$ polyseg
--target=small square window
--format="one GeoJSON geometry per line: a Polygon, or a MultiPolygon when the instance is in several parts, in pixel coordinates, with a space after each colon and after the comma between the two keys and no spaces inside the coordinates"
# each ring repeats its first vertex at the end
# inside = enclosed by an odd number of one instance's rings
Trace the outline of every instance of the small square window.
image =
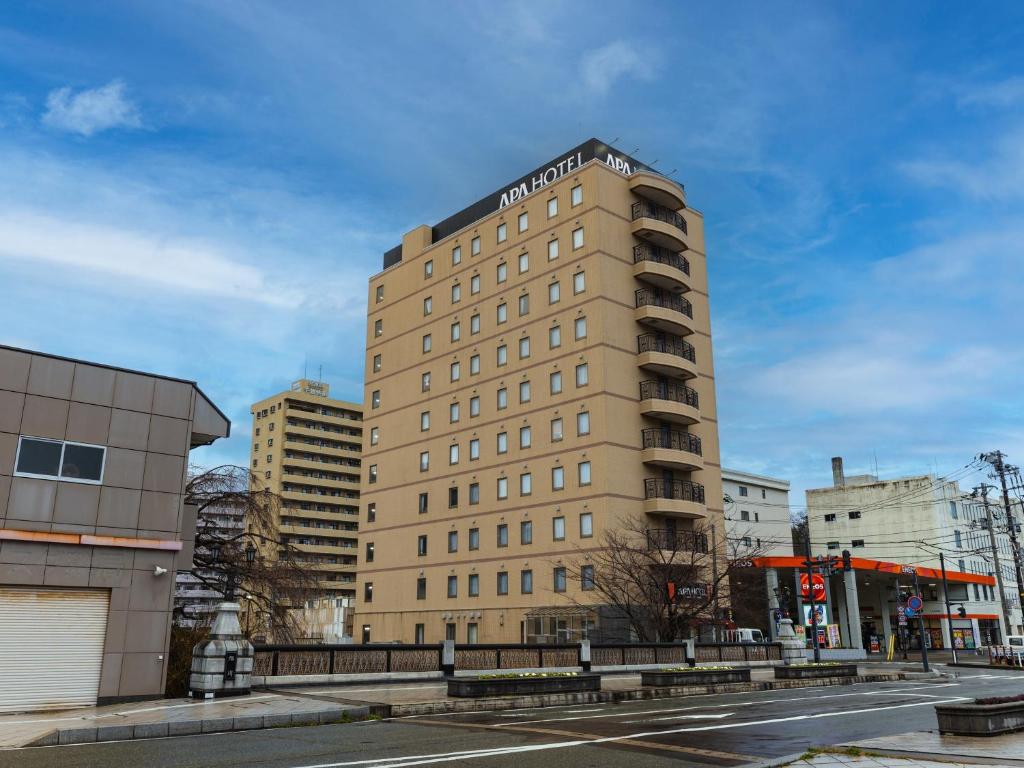
{"type": "Polygon", "coordinates": [[[497,265],[496,270],[496,277],[498,283],[504,283],[507,279],[507,263],[502,262],[497,265]]]}
{"type": "Polygon", "coordinates": [[[521,212],[518,217],[518,232],[521,233],[527,231],[528,227],[528,212],[521,212]]]}
{"type": "Polygon", "coordinates": [[[585,272],[581,271],[574,274],[573,277],[573,291],[575,295],[585,291],[585,272]]]}
{"type": "Polygon", "coordinates": [[[547,202],[547,214],[548,218],[552,218],[558,214],[558,201],[557,197],[551,197],[547,202]]]}
{"type": "Polygon", "coordinates": [[[503,222],[498,224],[496,232],[496,239],[498,244],[505,242],[507,239],[507,224],[503,222]]]}
{"type": "Polygon", "coordinates": [[[572,233],[572,241],[573,249],[576,250],[582,248],[584,244],[584,230],[581,226],[580,228],[574,229],[572,233]]]}
{"type": "Polygon", "coordinates": [[[556,325],[549,329],[549,348],[553,349],[561,346],[560,326],[556,325]]]}
{"type": "Polygon", "coordinates": [[[471,241],[471,255],[475,256],[480,254],[481,250],[481,242],[479,236],[474,236],[471,241]]]}
{"type": "Polygon", "coordinates": [[[558,394],[562,392],[562,377],[561,372],[555,371],[550,374],[550,395],[558,394]]]}
{"type": "Polygon", "coordinates": [[[557,442],[563,440],[563,421],[561,417],[551,420],[551,442],[557,442]]]}
{"type": "Polygon", "coordinates": [[[581,387],[586,386],[589,382],[589,371],[587,362],[576,366],[575,370],[576,376],[576,386],[581,387]]]}
{"type": "Polygon", "coordinates": [[[480,412],[480,400],[479,396],[474,396],[470,398],[470,417],[479,416],[480,412]]]}
{"type": "Polygon", "coordinates": [[[425,297],[423,300],[423,316],[429,316],[432,312],[432,297],[425,297]]]}
{"type": "Polygon", "coordinates": [[[520,274],[527,272],[529,268],[529,257],[527,253],[521,253],[518,258],[518,270],[520,274]]]}
{"type": "Polygon", "coordinates": [[[452,253],[452,264],[457,265],[461,263],[461,247],[457,245],[453,248],[452,253]]]}
{"type": "Polygon", "coordinates": [[[530,338],[527,336],[519,339],[519,358],[524,359],[530,357],[530,338]]]}
{"type": "Polygon", "coordinates": [[[521,381],[519,387],[519,403],[528,403],[531,399],[531,389],[529,381],[521,381]]]}
{"type": "Polygon", "coordinates": [[[471,294],[475,295],[479,293],[481,288],[481,282],[480,275],[476,274],[471,276],[471,294]]]}
{"type": "Polygon", "coordinates": [[[552,468],[552,490],[555,491],[564,489],[564,467],[557,466],[552,468]]]}
{"type": "Polygon", "coordinates": [[[587,337],[587,322],[586,317],[577,317],[574,322],[574,328],[575,340],[580,340],[587,337]]]}
{"type": "Polygon", "coordinates": [[[424,277],[428,278],[432,277],[433,273],[433,260],[427,260],[424,264],[424,277]]]}

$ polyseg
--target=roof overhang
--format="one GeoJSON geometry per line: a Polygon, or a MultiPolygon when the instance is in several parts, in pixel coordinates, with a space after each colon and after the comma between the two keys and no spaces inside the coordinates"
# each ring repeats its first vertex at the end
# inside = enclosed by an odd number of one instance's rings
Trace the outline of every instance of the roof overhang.
{"type": "MultiPolygon", "coordinates": [[[[932,580],[941,580],[943,572],[939,569],[855,557],[850,560],[854,571],[860,571],[901,575],[916,575],[920,578],[932,580]]],[[[750,561],[754,568],[804,568],[804,558],[791,556],[768,557],[752,558],[750,561]]],[[[955,583],[970,583],[995,586],[995,577],[954,571],[946,569],[946,580],[955,583]]]]}

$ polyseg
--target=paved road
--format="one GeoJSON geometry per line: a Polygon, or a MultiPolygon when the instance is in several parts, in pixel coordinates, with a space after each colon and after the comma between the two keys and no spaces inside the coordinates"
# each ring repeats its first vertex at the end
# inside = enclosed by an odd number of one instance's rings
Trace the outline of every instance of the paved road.
{"type": "Polygon", "coordinates": [[[1024,692],[1024,677],[1013,672],[965,671],[959,680],[934,683],[915,681],[687,697],[650,701],[407,718],[379,722],[221,734],[142,741],[19,750],[0,753],[0,768],[202,768],[258,767],[263,768],[385,768],[428,765],[479,766],[483,768],[539,766],[565,768],[618,765],[645,768],[686,765],[733,766],[763,758],[799,752],[813,745],[834,744],[876,736],[935,729],[933,704],[949,700],[1024,692]]]}

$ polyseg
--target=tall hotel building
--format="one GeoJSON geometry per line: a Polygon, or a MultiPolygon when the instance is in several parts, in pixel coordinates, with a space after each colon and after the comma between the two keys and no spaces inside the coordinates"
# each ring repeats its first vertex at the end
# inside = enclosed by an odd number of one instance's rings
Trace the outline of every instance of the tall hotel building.
{"type": "Polygon", "coordinates": [[[290,544],[319,574],[324,598],[350,598],[354,597],[359,507],[360,467],[363,426],[361,405],[329,398],[329,389],[326,383],[304,379],[294,383],[291,389],[253,404],[251,470],[266,488],[280,495],[280,517],[276,533],[281,544],[290,544]]]}
{"type": "Polygon", "coordinates": [[[384,256],[384,270],[369,280],[364,466],[355,637],[363,642],[555,642],[607,636],[586,568],[576,575],[574,564],[599,547],[605,530],[632,516],[655,538],[676,536],[703,519],[716,526],[719,542],[725,541],[702,215],[687,208],[682,187],[594,138],[434,226],[419,226],[384,256]]]}

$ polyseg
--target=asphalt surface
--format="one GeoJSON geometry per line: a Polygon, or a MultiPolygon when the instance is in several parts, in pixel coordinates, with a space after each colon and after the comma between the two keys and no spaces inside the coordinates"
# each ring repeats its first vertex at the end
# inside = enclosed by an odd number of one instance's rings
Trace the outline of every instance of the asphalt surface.
{"type": "Polygon", "coordinates": [[[522,768],[532,766],[567,768],[627,765],[633,768],[688,765],[732,766],[804,751],[808,747],[936,728],[932,705],[948,700],[1024,693],[1024,674],[966,669],[956,681],[927,682],[912,681],[685,697],[634,702],[427,716],[307,728],[288,728],[139,741],[0,751],[0,768],[122,768],[222,768],[242,766],[276,768],[374,768],[436,765],[522,768]]]}

